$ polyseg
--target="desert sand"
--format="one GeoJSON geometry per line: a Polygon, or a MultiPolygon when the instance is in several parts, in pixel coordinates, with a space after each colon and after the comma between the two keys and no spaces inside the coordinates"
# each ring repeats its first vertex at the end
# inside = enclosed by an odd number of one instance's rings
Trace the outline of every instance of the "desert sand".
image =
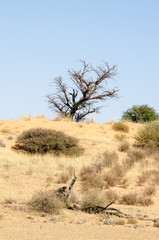
{"type": "MultiPolygon", "coordinates": [[[[112,206],[125,213],[132,215],[136,222],[131,223],[124,217],[124,223],[118,224],[114,222],[119,218],[110,216],[108,220],[101,214],[91,214],[79,211],[65,209],[58,215],[52,215],[34,211],[30,211],[25,207],[25,203],[38,191],[44,191],[54,189],[66,185],[68,186],[72,177],[71,173],[69,180],[65,183],[59,182],[58,180],[61,173],[65,172],[69,173],[71,169],[76,169],[77,181],[74,186],[73,192],[79,200],[82,195],[80,178],[78,177],[83,166],[89,166],[93,163],[100,162],[105,151],[116,152],[118,155],[120,164],[127,157],[127,153],[119,151],[119,145],[122,143],[117,139],[121,134],[125,135],[125,139],[132,147],[135,142],[134,138],[137,132],[144,125],[140,124],[126,123],[130,129],[129,133],[125,133],[117,132],[112,129],[113,122],[103,124],[87,122],[85,123],[78,123],[67,121],[57,121],[39,117],[24,117],[20,119],[6,120],[0,120],[0,137],[6,145],[6,147],[0,147],[0,187],[1,191],[0,196],[0,240],[42,240],[65,239],[70,240],[74,239],[81,240],[87,239],[94,240],[98,239],[102,240],[106,239],[113,240],[159,240],[159,227],[154,227],[154,221],[159,218],[159,209],[158,205],[159,197],[159,187],[155,184],[156,192],[152,197],[153,203],[148,206],[120,204],[117,199],[112,206]],[[32,156],[18,152],[15,152],[12,148],[18,135],[25,130],[36,127],[48,128],[62,131],[66,134],[75,137],[79,138],[79,143],[85,150],[83,155],[79,157],[59,157],[51,155],[41,156],[36,155],[32,156]]],[[[155,161],[152,156],[148,156],[141,162],[135,164],[133,168],[126,173],[127,184],[124,186],[117,185],[109,188],[120,196],[125,193],[134,192],[137,194],[150,183],[148,181],[141,186],[137,186],[137,178],[145,171],[159,169],[159,163],[155,161]]]]}

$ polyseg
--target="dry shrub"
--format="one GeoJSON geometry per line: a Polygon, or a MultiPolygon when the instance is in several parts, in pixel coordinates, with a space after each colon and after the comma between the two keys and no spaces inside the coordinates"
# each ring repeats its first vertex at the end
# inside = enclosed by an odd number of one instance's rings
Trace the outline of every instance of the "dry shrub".
{"type": "Polygon", "coordinates": [[[149,181],[151,176],[151,171],[144,171],[139,177],[138,175],[137,185],[141,186],[145,183],[149,181]]]}
{"type": "Polygon", "coordinates": [[[118,195],[112,190],[107,190],[105,194],[106,194],[106,199],[110,201],[114,201],[119,199],[118,195]]]}
{"type": "Polygon", "coordinates": [[[107,187],[112,187],[118,184],[120,179],[116,176],[114,176],[113,172],[109,172],[104,174],[103,173],[103,178],[105,182],[107,187]]]}
{"type": "Polygon", "coordinates": [[[66,183],[70,180],[71,174],[70,176],[68,172],[63,172],[59,174],[58,177],[57,183],[66,183]]]}
{"type": "Polygon", "coordinates": [[[116,219],[114,222],[115,225],[125,225],[125,223],[124,219],[116,219]]]}
{"type": "Polygon", "coordinates": [[[138,196],[136,193],[131,193],[123,195],[120,201],[121,204],[133,205],[137,205],[148,206],[153,204],[154,203],[151,198],[152,197],[148,197],[143,195],[138,196]]]}
{"type": "Polygon", "coordinates": [[[129,143],[125,141],[123,141],[120,145],[118,149],[120,152],[127,152],[129,149],[129,143]]]}
{"type": "Polygon", "coordinates": [[[153,184],[159,185],[159,171],[155,170],[152,170],[154,171],[151,171],[151,180],[153,184]]]}
{"type": "Polygon", "coordinates": [[[60,200],[61,199],[57,197],[56,194],[52,194],[51,192],[46,191],[44,192],[40,192],[33,196],[29,203],[28,204],[31,208],[33,210],[47,213],[52,214],[59,214],[60,211],[63,207],[64,209],[64,202],[60,200]]]}
{"type": "Polygon", "coordinates": [[[158,220],[156,221],[155,221],[153,226],[156,227],[158,227],[159,229],[159,220],[158,220]]]}
{"type": "Polygon", "coordinates": [[[112,167],[113,163],[114,165],[118,160],[118,156],[116,152],[113,152],[105,151],[103,155],[103,166],[106,167],[110,167],[108,168],[112,167]]]}
{"type": "Polygon", "coordinates": [[[113,129],[113,130],[117,131],[121,131],[127,133],[129,132],[129,128],[125,123],[121,122],[118,122],[114,123],[112,127],[113,129]]]}
{"type": "Polygon", "coordinates": [[[134,161],[138,162],[139,161],[143,160],[146,156],[147,155],[145,150],[140,148],[135,148],[133,149],[128,152],[128,156],[131,158],[134,158],[134,161]]]}
{"type": "Polygon", "coordinates": [[[4,147],[5,149],[6,145],[3,141],[4,140],[0,139],[0,147],[4,147]]]}
{"type": "Polygon", "coordinates": [[[105,185],[102,175],[101,175],[95,171],[95,169],[91,166],[90,168],[89,166],[87,167],[84,166],[81,170],[80,174],[81,186],[82,191],[87,191],[88,189],[97,188],[103,188],[105,185]]]}
{"type": "Polygon", "coordinates": [[[106,204],[105,196],[103,192],[99,191],[99,189],[92,189],[94,190],[89,190],[83,194],[82,201],[81,200],[81,205],[82,209],[95,206],[103,206],[103,208],[106,204]]]}
{"type": "Polygon", "coordinates": [[[124,167],[123,169],[122,165],[116,164],[110,171],[103,174],[103,178],[106,183],[106,186],[109,187],[110,187],[120,184],[122,179],[124,175],[124,167]]]}
{"type": "Polygon", "coordinates": [[[96,161],[96,162],[92,164],[92,166],[97,173],[100,173],[102,170],[104,166],[103,167],[103,162],[96,161]]]}
{"type": "Polygon", "coordinates": [[[150,186],[145,187],[144,192],[144,196],[151,196],[155,194],[156,192],[156,187],[154,185],[150,185],[150,186]]]}
{"type": "Polygon", "coordinates": [[[123,195],[120,201],[121,204],[134,205],[136,205],[138,201],[136,193],[131,193],[123,195]]]}
{"type": "Polygon", "coordinates": [[[117,134],[113,137],[118,141],[124,141],[126,137],[126,135],[122,134],[117,134]]]}
{"type": "Polygon", "coordinates": [[[128,157],[122,161],[122,164],[125,170],[125,173],[128,169],[129,170],[134,166],[135,160],[133,157],[128,157]]]}
{"type": "Polygon", "coordinates": [[[154,204],[153,199],[152,201],[151,197],[144,196],[140,196],[139,198],[138,196],[137,203],[138,205],[147,206],[154,204]]]}
{"type": "Polygon", "coordinates": [[[137,224],[138,222],[136,218],[129,218],[127,223],[130,224],[137,224]]]}

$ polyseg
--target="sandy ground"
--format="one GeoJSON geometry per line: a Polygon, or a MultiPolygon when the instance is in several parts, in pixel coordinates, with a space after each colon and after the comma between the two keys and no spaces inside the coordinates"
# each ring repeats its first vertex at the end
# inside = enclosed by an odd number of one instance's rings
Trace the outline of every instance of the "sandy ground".
{"type": "MultiPolygon", "coordinates": [[[[0,148],[0,187],[1,191],[0,198],[0,240],[55,240],[70,240],[74,239],[81,240],[87,239],[94,240],[98,239],[102,240],[106,239],[113,240],[159,240],[159,228],[153,226],[154,224],[153,219],[159,218],[159,209],[158,205],[159,195],[159,190],[157,186],[157,193],[153,198],[154,204],[147,207],[135,206],[129,206],[117,204],[113,206],[127,214],[131,214],[134,218],[138,219],[136,223],[130,224],[127,219],[124,219],[124,225],[107,224],[112,218],[108,219],[104,216],[99,214],[87,214],[79,211],[65,210],[59,215],[53,216],[34,212],[27,210],[22,202],[26,202],[36,191],[56,188],[60,185],[55,181],[58,173],[65,170],[64,165],[68,164],[68,158],[54,159],[54,161],[48,157],[41,159],[37,157],[33,158],[15,153],[11,149],[17,136],[24,130],[36,127],[42,127],[60,130],[72,136],[78,137],[82,146],[86,148],[84,156],[77,159],[71,159],[69,163],[72,167],[77,169],[77,173],[84,164],[89,164],[98,158],[106,150],[117,151],[119,143],[115,139],[115,135],[120,134],[112,130],[111,123],[104,124],[90,123],[91,124],[53,121],[45,118],[23,118],[21,119],[0,121],[0,138],[4,140],[6,148],[0,148]],[[16,203],[9,204],[5,199],[16,199],[16,203]],[[14,140],[8,140],[8,136],[13,136],[14,140]],[[51,179],[48,185],[48,178],[51,179]],[[141,220],[143,218],[148,220],[141,220]]],[[[134,136],[141,125],[128,123],[131,131],[125,136],[131,145],[134,141],[134,136]]],[[[137,189],[133,181],[138,173],[142,170],[137,167],[128,175],[130,182],[130,189],[137,189]]],[[[117,187],[114,189],[119,193],[127,190],[117,187]]],[[[125,153],[118,152],[119,156],[119,160],[125,157],[125,153]]],[[[80,184],[77,180],[77,189],[80,193],[80,184]]]]}

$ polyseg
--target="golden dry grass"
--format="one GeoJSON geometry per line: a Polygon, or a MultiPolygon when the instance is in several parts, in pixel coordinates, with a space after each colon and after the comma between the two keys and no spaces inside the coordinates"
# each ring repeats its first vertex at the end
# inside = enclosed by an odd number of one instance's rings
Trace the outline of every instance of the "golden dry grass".
{"type": "MultiPolygon", "coordinates": [[[[139,161],[135,161],[129,166],[133,153],[124,152],[118,151],[122,140],[117,139],[117,134],[112,128],[113,123],[98,124],[92,121],[85,123],[77,123],[69,121],[65,121],[60,119],[52,120],[41,117],[34,117],[28,116],[20,119],[0,121],[0,137],[6,145],[6,147],[0,147],[0,190],[1,188],[0,202],[12,205],[28,201],[39,191],[48,191],[64,185],[68,186],[73,176],[75,168],[77,179],[73,191],[74,192],[78,203],[82,200],[83,189],[85,192],[91,188],[96,190],[96,188],[101,189],[105,195],[105,203],[115,200],[115,207],[129,214],[133,214],[135,219],[139,211],[153,218],[159,217],[158,201],[159,199],[159,180],[158,176],[159,166],[156,155],[154,156],[145,154],[143,158],[139,161]],[[83,155],[79,157],[67,157],[63,156],[59,157],[48,154],[43,156],[37,155],[29,155],[12,150],[16,137],[23,131],[28,129],[37,127],[48,128],[62,131],[69,136],[78,137],[79,143],[85,150],[83,155]],[[142,201],[142,206],[119,205],[118,203],[122,196],[129,194],[130,192],[144,196],[140,201],[142,201]],[[108,166],[103,161],[105,152],[112,153],[113,160],[108,166]],[[150,196],[155,203],[147,207],[150,203],[150,196]],[[86,174],[80,174],[84,168],[86,174]],[[112,183],[108,185],[108,179],[112,183]],[[114,152],[119,157],[115,157],[114,152]]],[[[82,223],[86,222],[82,219],[87,219],[88,223],[88,232],[92,223],[96,224],[99,220],[97,216],[89,216],[83,213],[72,214],[67,210],[65,213],[65,223],[77,221],[82,223]]],[[[124,138],[132,150],[135,142],[134,138],[138,130],[142,128],[142,124],[128,123],[129,131],[124,138]]],[[[124,230],[123,224],[127,224],[127,221],[117,222],[115,218],[116,228],[120,227],[124,230]]],[[[25,213],[16,213],[20,220],[26,217],[25,213]]],[[[6,212],[2,204],[0,212],[6,212]]],[[[10,214],[9,209],[7,214],[10,214]]]]}

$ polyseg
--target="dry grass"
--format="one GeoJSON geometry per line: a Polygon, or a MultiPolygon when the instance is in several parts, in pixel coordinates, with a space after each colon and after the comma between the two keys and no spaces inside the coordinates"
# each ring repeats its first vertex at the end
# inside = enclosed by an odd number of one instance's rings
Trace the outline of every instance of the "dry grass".
{"type": "Polygon", "coordinates": [[[146,158],[147,155],[145,150],[144,150],[140,148],[135,148],[133,149],[128,152],[128,156],[131,158],[134,158],[134,161],[139,162],[137,161],[141,161],[146,158]]]}
{"type": "Polygon", "coordinates": [[[135,205],[148,206],[153,204],[154,203],[152,199],[150,198],[152,197],[141,195],[136,194],[138,193],[129,193],[124,195],[123,195],[121,199],[120,198],[120,203],[123,204],[131,205],[135,205]]]}
{"type": "Polygon", "coordinates": [[[159,228],[159,221],[155,221],[153,226],[159,228]]]}
{"type": "Polygon", "coordinates": [[[138,222],[139,221],[135,218],[129,218],[127,222],[129,224],[137,224],[138,222]]]}
{"type": "Polygon", "coordinates": [[[146,186],[144,190],[144,196],[150,196],[155,195],[155,194],[157,190],[155,186],[153,185],[148,185],[150,186],[146,186]]]}
{"type": "Polygon", "coordinates": [[[106,167],[110,168],[111,167],[118,161],[118,156],[116,152],[113,152],[105,151],[103,155],[103,166],[106,167]]]}
{"type": "Polygon", "coordinates": [[[30,200],[28,204],[31,208],[33,210],[47,213],[52,214],[59,214],[61,209],[64,207],[64,202],[61,201],[54,193],[54,195],[50,192],[46,191],[44,192],[40,192],[33,196],[31,200],[30,200]]]}
{"type": "Polygon", "coordinates": [[[106,194],[106,199],[110,201],[111,203],[111,201],[115,201],[119,199],[119,198],[118,194],[114,192],[114,191],[110,189],[111,190],[107,190],[105,194],[106,194]]]}
{"type": "Polygon", "coordinates": [[[116,140],[120,142],[125,140],[126,139],[126,135],[124,134],[116,134],[114,137],[116,140]]]}
{"type": "Polygon", "coordinates": [[[130,144],[128,142],[124,141],[122,142],[121,143],[119,146],[118,150],[121,152],[127,152],[129,150],[130,144]]]}
{"type": "Polygon", "coordinates": [[[70,180],[71,176],[71,174],[70,176],[68,172],[61,172],[58,176],[57,184],[58,183],[66,183],[70,180]]]}
{"type": "Polygon", "coordinates": [[[104,193],[97,189],[92,189],[94,190],[88,190],[88,191],[84,193],[82,198],[81,205],[82,208],[86,208],[94,206],[103,206],[103,208],[106,204],[105,196],[104,193]]]}
{"type": "Polygon", "coordinates": [[[127,133],[129,132],[129,126],[122,122],[115,122],[112,127],[114,129],[112,130],[124,132],[127,133]]]}

